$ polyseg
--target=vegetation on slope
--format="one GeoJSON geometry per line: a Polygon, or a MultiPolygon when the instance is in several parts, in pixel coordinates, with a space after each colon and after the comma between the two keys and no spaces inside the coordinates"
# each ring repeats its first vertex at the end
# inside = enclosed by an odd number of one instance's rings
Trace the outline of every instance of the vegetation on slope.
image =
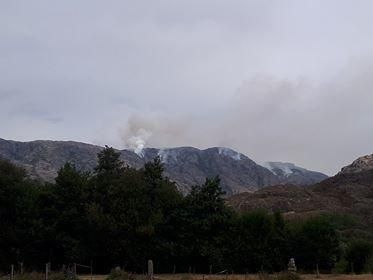
{"type": "Polygon", "coordinates": [[[323,270],[330,271],[337,264],[347,272],[352,266],[356,272],[369,270],[373,251],[352,240],[341,240],[337,225],[326,217],[313,217],[304,221],[285,221],[279,213],[271,214],[259,210],[239,214],[226,206],[218,178],[207,179],[203,185],[194,186],[187,196],[183,197],[172,182],[163,176],[163,167],[158,157],[139,170],[124,166],[119,154],[113,148],[106,148],[98,153],[98,164],[93,173],[81,172],[68,162],[60,169],[54,183],[42,183],[28,179],[24,171],[6,161],[0,161],[0,269],[6,271],[11,263],[23,262],[30,269],[41,270],[47,261],[55,266],[72,263],[93,263],[96,271],[106,272],[117,265],[133,272],[144,272],[148,259],[154,260],[155,272],[202,272],[228,270],[237,272],[280,271],[286,269],[289,257],[295,257],[298,269],[313,270],[316,264],[323,270]],[[363,252],[364,258],[358,258],[363,252]]]}

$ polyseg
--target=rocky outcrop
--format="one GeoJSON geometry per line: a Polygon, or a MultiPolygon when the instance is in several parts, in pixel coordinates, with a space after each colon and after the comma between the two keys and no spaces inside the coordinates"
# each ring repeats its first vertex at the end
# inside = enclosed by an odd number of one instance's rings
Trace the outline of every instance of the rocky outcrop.
{"type": "Polygon", "coordinates": [[[369,155],[368,155],[360,157],[354,161],[353,162],[353,163],[347,166],[342,168],[340,173],[343,174],[353,173],[357,173],[369,170],[373,170],[373,154],[369,155]]]}

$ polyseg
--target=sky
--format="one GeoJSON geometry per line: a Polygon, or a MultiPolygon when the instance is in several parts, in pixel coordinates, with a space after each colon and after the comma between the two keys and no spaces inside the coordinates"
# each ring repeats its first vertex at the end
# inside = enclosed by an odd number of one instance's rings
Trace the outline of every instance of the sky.
{"type": "Polygon", "coordinates": [[[182,0],[132,1],[66,0],[62,1],[40,0],[1,0],[0,5],[0,138],[23,141],[39,139],[72,140],[121,148],[192,146],[202,148],[217,146],[229,147],[245,154],[257,162],[274,161],[292,162],[303,167],[332,175],[359,156],[373,153],[373,16],[373,2],[369,0],[231,0],[182,0]]]}

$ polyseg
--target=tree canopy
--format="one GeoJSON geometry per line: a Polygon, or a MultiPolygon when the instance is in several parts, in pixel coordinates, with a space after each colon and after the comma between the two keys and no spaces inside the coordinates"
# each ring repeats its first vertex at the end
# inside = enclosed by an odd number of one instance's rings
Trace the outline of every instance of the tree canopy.
{"type": "Polygon", "coordinates": [[[279,271],[285,269],[290,257],[295,257],[298,267],[311,270],[316,264],[325,269],[331,269],[335,263],[344,257],[357,268],[363,262],[369,259],[369,251],[362,260],[357,252],[364,251],[360,243],[351,244],[344,256],[340,254],[340,241],[336,227],[326,219],[316,218],[298,222],[285,220],[280,213],[270,213],[263,210],[240,214],[235,212],[225,203],[219,177],[207,178],[204,184],[191,187],[190,193],[184,196],[177,190],[177,186],[163,175],[163,166],[160,158],[156,158],[139,169],[128,167],[120,158],[120,154],[112,148],[107,147],[98,154],[97,166],[93,173],[82,172],[69,163],[61,167],[54,183],[44,183],[30,179],[24,170],[4,160],[0,160],[0,269],[7,269],[10,263],[24,262],[29,267],[40,268],[47,262],[59,265],[76,262],[83,263],[93,262],[97,271],[105,272],[118,265],[132,271],[143,272],[148,259],[154,259],[156,272],[185,272],[190,271],[205,272],[229,269],[238,272],[279,271]]]}

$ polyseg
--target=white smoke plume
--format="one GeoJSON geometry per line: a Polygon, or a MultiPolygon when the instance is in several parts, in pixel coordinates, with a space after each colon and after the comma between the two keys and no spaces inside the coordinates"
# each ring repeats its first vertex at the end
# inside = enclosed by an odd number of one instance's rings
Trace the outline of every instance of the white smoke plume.
{"type": "Polygon", "coordinates": [[[265,75],[244,81],[231,98],[224,106],[212,106],[208,109],[175,118],[173,114],[161,115],[150,113],[145,113],[132,116],[126,124],[122,137],[127,146],[140,153],[143,147],[158,147],[193,146],[197,148],[206,148],[216,146],[229,147],[248,156],[258,162],[282,160],[292,162],[310,169],[322,171],[331,175],[336,173],[343,166],[348,164],[358,156],[371,153],[371,146],[373,135],[370,125],[373,118],[373,81],[370,76],[373,71],[373,61],[351,63],[330,78],[317,83],[306,79],[285,80],[265,75]]]}
{"type": "Polygon", "coordinates": [[[134,114],[129,117],[125,126],[121,131],[121,137],[124,144],[125,148],[132,150],[140,156],[144,156],[143,151],[145,147],[154,147],[158,148],[182,145],[188,141],[188,140],[185,134],[187,126],[184,119],[180,118],[168,118],[159,114],[134,114]]]}
{"type": "Polygon", "coordinates": [[[142,157],[144,156],[144,155],[143,151],[146,145],[147,141],[152,134],[152,133],[144,129],[141,128],[136,131],[135,131],[134,135],[129,138],[126,142],[126,148],[133,150],[135,153],[142,157]]]}

